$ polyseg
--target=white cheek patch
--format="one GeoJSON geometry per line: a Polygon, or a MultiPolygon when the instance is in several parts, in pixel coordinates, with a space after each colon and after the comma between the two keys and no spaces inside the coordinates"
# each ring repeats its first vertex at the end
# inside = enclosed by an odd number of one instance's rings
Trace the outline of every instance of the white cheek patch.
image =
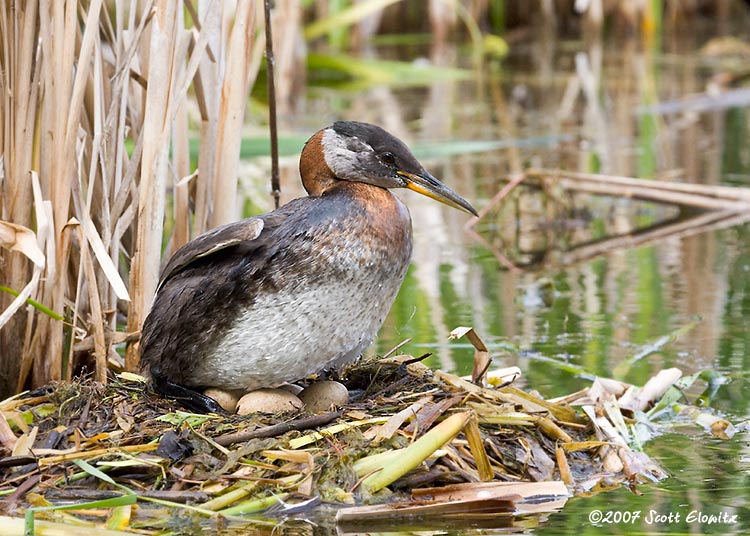
{"type": "Polygon", "coordinates": [[[326,163],[336,176],[343,179],[358,180],[363,176],[363,171],[358,164],[361,154],[365,152],[374,153],[372,147],[356,138],[349,138],[347,141],[332,129],[326,129],[323,134],[321,142],[326,163]],[[354,142],[358,145],[356,153],[350,147],[354,142]]]}

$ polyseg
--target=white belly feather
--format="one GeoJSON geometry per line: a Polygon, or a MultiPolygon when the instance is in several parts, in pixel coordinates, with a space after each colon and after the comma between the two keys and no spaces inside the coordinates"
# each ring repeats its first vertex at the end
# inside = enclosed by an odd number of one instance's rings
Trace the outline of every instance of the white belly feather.
{"type": "Polygon", "coordinates": [[[259,296],[251,308],[239,315],[225,335],[200,368],[199,375],[206,379],[206,383],[228,389],[254,389],[264,387],[273,387],[308,376],[325,368],[355,360],[373,340],[391,306],[400,285],[394,285],[386,294],[382,288],[371,288],[363,291],[363,286],[369,286],[367,278],[356,282],[328,281],[312,287],[284,289],[275,294],[259,296]],[[360,296],[371,296],[373,301],[360,301],[360,296]]]}

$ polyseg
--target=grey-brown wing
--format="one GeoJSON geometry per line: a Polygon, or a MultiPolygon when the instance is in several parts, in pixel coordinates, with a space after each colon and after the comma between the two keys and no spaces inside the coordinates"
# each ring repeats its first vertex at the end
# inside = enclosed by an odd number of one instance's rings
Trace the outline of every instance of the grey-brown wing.
{"type": "Polygon", "coordinates": [[[160,279],[159,289],[165,281],[197,260],[208,256],[219,251],[236,245],[242,242],[258,239],[264,227],[264,220],[259,217],[255,217],[224,225],[211,230],[197,237],[180,248],[171,258],[162,271],[160,279]]]}

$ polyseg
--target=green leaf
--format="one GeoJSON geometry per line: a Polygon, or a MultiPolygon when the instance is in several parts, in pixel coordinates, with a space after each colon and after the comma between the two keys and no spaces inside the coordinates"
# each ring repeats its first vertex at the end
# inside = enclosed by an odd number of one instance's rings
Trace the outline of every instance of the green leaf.
{"type": "MultiPolygon", "coordinates": [[[[33,536],[35,533],[34,524],[36,512],[49,511],[60,511],[103,508],[111,508],[135,504],[137,500],[137,496],[131,493],[118,497],[81,503],[31,508],[27,509],[25,513],[24,532],[25,536],[33,536]]],[[[88,464],[84,464],[96,471],[98,471],[88,464]]]]}
{"type": "Polygon", "coordinates": [[[488,56],[495,58],[503,58],[509,53],[509,47],[506,41],[499,36],[491,34],[483,35],[483,52],[488,56]]]}
{"type": "Polygon", "coordinates": [[[338,29],[344,28],[356,23],[400,0],[366,0],[354,4],[350,7],[333,14],[330,16],[314,22],[310,24],[305,28],[304,33],[306,39],[311,40],[338,29]]]}
{"type": "Polygon", "coordinates": [[[82,459],[77,459],[72,461],[75,464],[85,472],[92,476],[93,476],[113,485],[117,485],[116,483],[112,478],[82,459]]]}
{"type": "MultiPolygon", "coordinates": [[[[60,321],[64,320],[64,317],[40,303],[28,297],[25,301],[27,304],[32,306],[41,312],[47,315],[56,320],[60,321]]],[[[17,297],[19,294],[19,292],[15,290],[5,286],[0,286],[0,292],[5,292],[12,295],[17,297]]]]}
{"type": "Polygon", "coordinates": [[[192,427],[198,426],[209,420],[218,418],[215,416],[190,413],[177,410],[179,411],[165,414],[157,418],[156,420],[168,423],[177,426],[187,423],[192,427]]]}
{"type": "Polygon", "coordinates": [[[81,459],[73,460],[74,463],[86,473],[123,490],[126,494],[136,496],[134,492],[127,487],[114,481],[111,477],[102,471],[94,467],[87,462],[81,459]]]}
{"type": "Polygon", "coordinates": [[[471,77],[471,73],[463,69],[436,66],[431,64],[362,58],[345,55],[336,55],[308,54],[307,67],[312,70],[320,70],[337,71],[350,77],[360,79],[372,84],[376,84],[402,87],[421,86],[444,80],[463,80],[471,77]]]}
{"type": "Polygon", "coordinates": [[[287,493],[282,493],[278,494],[274,494],[264,497],[265,498],[253,499],[242,502],[232,507],[221,510],[218,512],[225,516],[230,516],[242,514],[256,513],[267,509],[277,503],[286,499],[291,494],[287,493]]]}

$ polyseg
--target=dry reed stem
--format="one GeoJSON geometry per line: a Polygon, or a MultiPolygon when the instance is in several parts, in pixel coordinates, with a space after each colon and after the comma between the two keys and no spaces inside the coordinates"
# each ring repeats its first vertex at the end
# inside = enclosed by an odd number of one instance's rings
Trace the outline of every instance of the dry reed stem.
{"type": "MultiPolygon", "coordinates": [[[[91,323],[94,333],[94,353],[96,362],[95,375],[96,381],[106,384],[107,356],[104,329],[101,319],[103,318],[101,304],[96,277],[95,270],[90,256],[88,247],[84,245],[81,249],[81,262],[87,283],[89,300],[91,309],[91,323]]],[[[82,226],[79,226],[79,239],[82,244],[85,244],[84,232],[82,226]]]]}
{"type": "MultiPolygon", "coordinates": [[[[200,133],[201,144],[199,150],[198,164],[199,180],[196,184],[194,226],[194,232],[199,233],[207,229],[211,216],[211,208],[213,204],[213,192],[215,161],[215,145],[218,129],[218,113],[221,94],[217,81],[221,80],[219,58],[214,56],[204,59],[199,66],[194,83],[195,95],[201,118],[200,133]]],[[[222,9],[218,9],[203,0],[199,5],[201,28],[201,39],[205,39],[208,50],[218,54],[222,47],[222,9]]]]}
{"type": "Polygon", "coordinates": [[[191,174],[190,165],[190,154],[188,134],[188,118],[187,101],[183,100],[178,108],[175,120],[175,127],[173,135],[173,147],[172,156],[175,182],[173,182],[174,196],[174,206],[173,210],[174,226],[171,239],[171,247],[165,253],[166,257],[190,240],[189,184],[183,183],[183,179],[191,174]]]}
{"type": "Polygon", "coordinates": [[[306,45],[302,36],[303,11],[300,4],[300,0],[277,0],[272,4],[271,23],[273,28],[274,70],[274,85],[279,119],[282,124],[286,118],[290,118],[294,110],[294,98],[299,92],[305,76],[305,51],[306,45]]]}
{"type": "MultiPolygon", "coordinates": [[[[176,29],[179,13],[174,3],[167,0],[160,0],[155,5],[155,15],[149,28],[150,34],[147,78],[148,78],[142,135],[144,139],[139,190],[139,201],[136,243],[131,267],[130,288],[134,290],[128,314],[128,331],[139,329],[149,309],[151,298],[157,288],[168,166],[168,144],[170,125],[169,120],[169,104],[177,70],[175,54],[177,43],[176,29]]],[[[134,344],[128,347],[125,360],[125,369],[134,370],[138,363],[138,346],[134,344]]]]}
{"type": "Polygon", "coordinates": [[[527,177],[545,181],[550,179],[568,188],[600,194],[658,201],[713,210],[747,210],[750,206],[750,188],[732,187],[684,183],[600,174],[581,173],[558,170],[530,169],[525,172],[527,177]]]}
{"type": "MultiPolygon", "coordinates": [[[[251,47],[256,1],[246,0],[241,4],[241,19],[233,33],[238,67],[224,71],[230,23],[235,14],[230,5],[212,0],[199,2],[200,17],[188,31],[182,19],[186,13],[197,13],[192,2],[183,3],[166,0],[141,2],[114,0],[105,7],[103,0],[40,0],[0,6],[0,144],[2,172],[0,219],[35,230],[46,261],[45,270],[35,269],[24,255],[3,251],[8,286],[23,293],[16,302],[4,292],[0,297],[2,366],[0,392],[8,394],[25,386],[30,374],[34,387],[70,375],[78,339],[90,335],[97,361],[97,378],[105,379],[107,357],[113,354],[112,341],[134,339],[106,335],[117,330],[117,309],[131,296],[133,300],[127,333],[137,333],[150,304],[157,281],[162,241],[165,197],[174,184],[175,220],[173,247],[177,247],[209,225],[213,195],[220,107],[237,111],[258,68],[259,53],[251,47]],[[179,182],[191,174],[188,138],[190,108],[185,100],[194,86],[202,119],[214,125],[212,129],[201,128],[200,173],[189,182],[179,182]],[[26,296],[34,299],[55,312],[66,315],[67,324],[32,309],[23,310],[26,296]],[[232,102],[221,90],[240,69],[242,75],[232,102]],[[40,195],[36,201],[29,176],[32,170],[38,174],[40,195]],[[51,231],[43,238],[40,225],[46,217],[51,231]],[[197,212],[194,222],[190,217],[191,196],[197,212]],[[121,278],[129,270],[129,289],[121,278]]],[[[225,170],[239,157],[240,123],[226,123],[224,141],[238,149],[223,156],[225,170]]],[[[131,343],[127,365],[136,367],[137,347],[131,343]]]]}
{"type": "Polygon", "coordinates": [[[212,225],[217,226],[236,220],[236,203],[237,169],[242,137],[235,135],[242,127],[249,86],[255,15],[255,4],[249,0],[239,0],[237,7],[237,11],[228,46],[226,71],[223,78],[219,111],[216,149],[214,195],[214,208],[212,225]]]}
{"type": "MultiPolygon", "coordinates": [[[[31,223],[31,213],[28,209],[32,199],[31,184],[25,179],[31,166],[33,155],[32,146],[37,118],[35,100],[37,93],[38,70],[32,69],[35,50],[38,9],[37,2],[28,2],[9,12],[7,3],[2,2],[2,28],[2,68],[0,72],[0,85],[2,89],[2,110],[3,128],[0,134],[3,166],[2,197],[2,211],[6,220],[29,227],[31,223]]],[[[0,371],[0,390],[9,393],[15,389],[21,369],[21,363],[17,356],[24,354],[23,341],[17,334],[30,331],[24,329],[25,319],[17,314],[0,333],[0,341],[6,361],[0,371]]],[[[14,289],[20,289],[28,284],[30,266],[28,260],[18,253],[7,256],[6,267],[8,276],[5,280],[7,285],[14,289]]],[[[0,305],[5,309],[12,301],[8,295],[3,293],[0,297],[0,305]]]]}
{"type": "Polygon", "coordinates": [[[155,451],[159,445],[155,443],[146,443],[148,444],[129,445],[116,447],[95,449],[43,457],[38,460],[39,465],[43,467],[59,464],[68,461],[79,459],[91,460],[102,456],[120,453],[127,453],[131,454],[155,451]]]}

